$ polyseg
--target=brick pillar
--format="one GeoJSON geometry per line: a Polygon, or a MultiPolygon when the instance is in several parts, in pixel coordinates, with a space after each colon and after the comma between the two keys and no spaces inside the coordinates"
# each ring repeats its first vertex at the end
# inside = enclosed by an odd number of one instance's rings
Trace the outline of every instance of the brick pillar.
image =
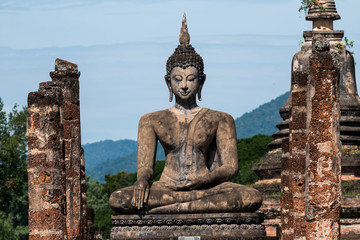
{"type": "MultiPolygon", "coordinates": [[[[338,83],[339,79],[337,62],[338,52],[330,52],[329,44],[323,39],[315,38],[313,42],[313,52],[310,58],[310,71],[294,71],[292,78],[291,95],[292,107],[290,112],[289,135],[289,157],[283,157],[282,164],[282,239],[339,239],[340,201],[341,186],[340,181],[341,167],[340,163],[339,116],[339,109],[338,98],[339,94],[338,83]]],[[[287,150],[283,148],[283,156],[285,156],[287,150]]]]}
{"type": "Polygon", "coordinates": [[[81,145],[80,118],[79,85],[79,79],[80,73],[78,70],[77,65],[60,59],[56,59],[55,64],[55,71],[49,73],[53,81],[61,84],[61,90],[63,99],[61,121],[63,126],[64,144],[64,154],[66,178],[66,196],[67,214],[66,218],[67,230],[67,236],[69,240],[78,240],[82,239],[84,220],[82,217],[83,213],[83,207],[81,183],[82,178],[81,169],[81,154],[82,150],[81,145]]]}
{"type": "MultiPolygon", "coordinates": [[[[303,71],[294,71],[292,77],[291,92],[292,108],[290,112],[288,153],[288,157],[282,160],[282,171],[281,175],[282,193],[282,239],[300,239],[305,236],[306,221],[305,220],[305,180],[306,158],[307,132],[307,96],[308,73],[303,71]]],[[[285,150],[283,146],[283,152],[285,150]]],[[[287,147],[285,143],[285,148],[287,147]]]]}
{"type": "Polygon", "coordinates": [[[294,238],[294,230],[293,226],[294,222],[293,206],[293,195],[288,186],[289,180],[291,177],[291,172],[288,164],[289,160],[289,139],[282,139],[282,148],[281,169],[282,167],[281,176],[281,201],[282,205],[281,212],[281,235],[283,240],[289,240],[294,238]]]}
{"type": "Polygon", "coordinates": [[[341,147],[339,125],[340,114],[338,101],[339,93],[338,85],[339,83],[339,67],[336,65],[340,58],[336,52],[330,52],[330,44],[322,38],[317,38],[313,40],[313,53],[310,58],[310,77],[312,81],[311,88],[311,104],[310,122],[308,140],[309,145],[308,152],[309,158],[307,170],[307,179],[306,190],[307,194],[306,205],[306,215],[307,219],[306,232],[307,239],[340,239],[341,181],[341,147]]]}
{"type": "Polygon", "coordinates": [[[29,179],[29,221],[30,237],[34,236],[33,239],[84,239],[86,235],[86,189],[84,161],[84,154],[81,145],[80,118],[79,87],[79,79],[80,73],[77,69],[77,65],[57,58],[55,64],[55,71],[49,73],[53,81],[40,83],[39,91],[30,93],[28,100],[28,111],[29,111],[27,132],[29,151],[28,165],[29,179]],[[48,238],[38,238],[44,236],[48,238]]]}
{"type": "Polygon", "coordinates": [[[60,119],[62,98],[61,92],[55,84],[54,88],[44,89],[37,92],[29,92],[28,99],[27,137],[28,143],[28,172],[29,186],[28,190],[29,198],[29,240],[55,240],[66,239],[66,210],[65,187],[65,166],[62,154],[62,128],[60,119]]]}

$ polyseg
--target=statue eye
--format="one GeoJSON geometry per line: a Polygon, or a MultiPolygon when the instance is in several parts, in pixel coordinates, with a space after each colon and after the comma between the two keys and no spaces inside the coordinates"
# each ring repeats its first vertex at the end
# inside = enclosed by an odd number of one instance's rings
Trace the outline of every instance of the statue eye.
{"type": "Polygon", "coordinates": [[[189,81],[193,81],[197,78],[196,77],[191,75],[192,76],[190,76],[186,79],[189,81]]]}
{"type": "Polygon", "coordinates": [[[176,77],[175,75],[173,79],[176,81],[182,81],[182,77],[178,75],[176,75],[176,77]]]}

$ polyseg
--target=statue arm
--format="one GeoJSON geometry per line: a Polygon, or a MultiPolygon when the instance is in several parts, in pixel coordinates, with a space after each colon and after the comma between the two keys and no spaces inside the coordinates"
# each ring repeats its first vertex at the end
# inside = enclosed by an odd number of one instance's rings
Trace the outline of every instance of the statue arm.
{"type": "Polygon", "coordinates": [[[149,181],[152,179],[154,170],[153,171],[156,153],[157,138],[150,119],[149,115],[145,115],[139,120],[138,135],[137,158],[137,180],[134,186],[133,197],[132,204],[139,209],[143,207],[143,204],[147,202],[147,200],[150,188],[149,181]]]}
{"type": "Polygon", "coordinates": [[[236,135],[235,124],[234,120],[230,115],[225,113],[222,118],[219,122],[218,128],[216,134],[216,140],[217,150],[221,160],[222,165],[219,167],[214,169],[209,175],[209,183],[219,183],[227,181],[232,179],[237,176],[238,170],[238,163],[237,140],[236,135]]]}
{"type": "Polygon", "coordinates": [[[137,158],[137,178],[143,178],[149,181],[153,178],[153,169],[155,160],[157,143],[157,138],[150,119],[148,115],[144,115],[146,116],[141,117],[140,122],[139,120],[138,135],[137,158]]]}

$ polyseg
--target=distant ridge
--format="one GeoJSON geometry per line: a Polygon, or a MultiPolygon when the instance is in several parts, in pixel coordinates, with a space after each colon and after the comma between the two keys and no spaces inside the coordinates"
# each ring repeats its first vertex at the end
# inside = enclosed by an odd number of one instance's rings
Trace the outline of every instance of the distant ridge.
{"type": "MultiPolygon", "coordinates": [[[[114,141],[110,140],[106,140],[90,144],[87,144],[83,146],[85,153],[86,175],[91,177],[92,180],[99,180],[100,182],[104,182],[104,174],[115,174],[120,171],[131,172],[136,172],[137,166],[137,142],[133,140],[122,140],[114,141]],[[90,159],[90,165],[88,162],[87,155],[90,159]],[[94,156],[90,155],[94,152],[94,156]]],[[[156,160],[165,160],[165,154],[163,148],[159,142],[158,144],[156,158],[156,160]]]]}
{"type": "Polygon", "coordinates": [[[85,157],[86,169],[92,168],[101,163],[108,160],[128,155],[136,151],[137,147],[137,141],[124,139],[125,140],[112,141],[114,140],[106,140],[88,144],[83,145],[85,157]]]}
{"type": "Polygon", "coordinates": [[[287,92],[267,103],[261,105],[257,108],[249,112],[244,114],[240,117],[235,120],[237,136],[238,139],[251,137],[257,134],[271,135],[278,130],[275,125],[282,121],[279,113],[279,109],[284,105],[289,95],[289,92],[287,92]]]}
{"type": "Polygon", "coordinates": [[[105,161],[90,169],[86,171],[87,176],[90,176],[91,180],[99,180],[100,182],[104,182],[105,180],[104,175],[107,174],[113,175],[117,173],[117,172],[124,171],[128,173],[132,172],[136,172],[137,164],[137,156],[136,152],[134,152],[128,155],[119,157],[105,161]]]}

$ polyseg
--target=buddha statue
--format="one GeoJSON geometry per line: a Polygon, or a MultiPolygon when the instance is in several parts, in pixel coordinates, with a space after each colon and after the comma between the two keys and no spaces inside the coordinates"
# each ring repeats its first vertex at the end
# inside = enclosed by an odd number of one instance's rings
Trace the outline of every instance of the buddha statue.
{"type": "Polygon", "coordinates": [[[132,186],[117,190],[110,197],[110,205],[113,210],[121,214],[139,213],[158,214],[187,213],[245,212],[254,212],[261,206],[262,200],[261,194],[255,189],[235,183],[227,182],[236,176],[238,172],[238,159],[235,123],[232,117],[228,114],[197,106],[196,95],[201,102],[201,91],[206,78],[202,57],[196,52],[190,43],[190,38],[187,27],[186,18],[184,13],[179,39],[180,43],[168,60],[166,67],[165,81],[169,90],[171,102],[175,94],[175,105],[168,109],[147,114],[140,118],[138,132],[137,163],[137,182],[132,186]],[[156,151],[158,140],[162,145],[165,152],[165,166],[159,181],[151,182],[153,175],[156,151]]]}

